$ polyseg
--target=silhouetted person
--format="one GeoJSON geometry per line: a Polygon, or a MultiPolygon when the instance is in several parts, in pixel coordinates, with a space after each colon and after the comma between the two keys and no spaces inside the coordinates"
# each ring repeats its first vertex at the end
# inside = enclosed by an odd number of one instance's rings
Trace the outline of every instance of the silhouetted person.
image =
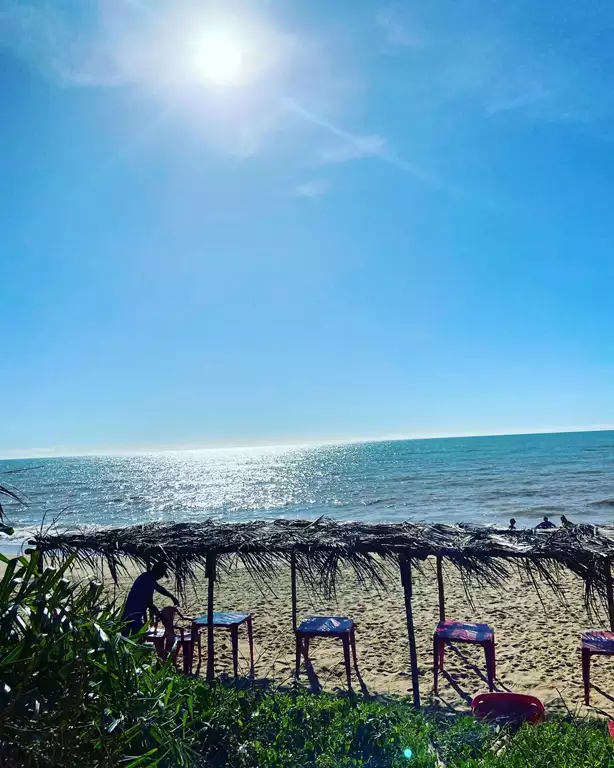
{"type": "Polygon", "coordinates": [[[535,529],[549,529],[556,528],[556,525],[550,521],[549,520],[548,516],[544,516],[542,522],[537,525],[535,529]]]}
{"type": "Polygon", "coordinates": [[[154,591],[166,596],[173,601],[174,605],[178,605],[178,599],[159,584],[158,580],[165,577],[167,573],[166,567],[162,562],[156,563],[144,573],[137,577],[132,586],[125,603],[122,620],[126,625],[122,631],[124,635],[136,634],[143,626],[146,620],[146,613],[148,609],[153,614],[159,617],[159,612],[153,602],[154,591]]]}
{"type": "Polygon", "coordinates": [[[567,519],[565,515],[561,515],[560,519],[562,527],[567,528],[573,527],[573,523],[567,519]]]}
{"type": "Polygon", "coordinates": [[[509,522],[509,526],[508,530],[513,531],[517,530],[516,529],[516,520],[513,518],[511,518],[509,522]]]}

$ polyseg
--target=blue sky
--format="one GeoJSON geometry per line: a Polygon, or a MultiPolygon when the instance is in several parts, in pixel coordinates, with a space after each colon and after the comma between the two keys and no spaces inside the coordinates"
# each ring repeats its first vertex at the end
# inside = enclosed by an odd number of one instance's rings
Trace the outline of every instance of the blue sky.
{"type": "Polygon", "coordinates": [[[403,3],[281,0],[219,3],[141,0],[0,0],[0,79],[3,113],[0,129],[0,236],[2,260],[2,351],[0,455],[253,444],[383,436],[510,432],[614,425],[613,371],[614,185],[614,6],[608,3],[442,0],[403,3]]]}

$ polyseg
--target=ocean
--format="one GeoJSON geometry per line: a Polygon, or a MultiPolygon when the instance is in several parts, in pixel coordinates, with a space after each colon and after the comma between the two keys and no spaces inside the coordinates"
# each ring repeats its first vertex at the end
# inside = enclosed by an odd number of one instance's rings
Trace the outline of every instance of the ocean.
{"type": "Polygon", "coordinates": [[[555,520],[563,513],[576,522],[614,522],[614,431],[597,432],[388,441],[312,446],[167,452],[132,455],[94,456],[0,461],[0,483],[12,483],[30,499],[26,506],[6,505],[7,515],[20,538],[59,516],[58,527],[117,526],[154,521],[190,521],[208,518],[229,522],[269,517],[314,518],[324,515],[343,520],[388,521],[472,522],[505,525],[512,515],[520,527],[535,525],[545,513],[555,520]]]}

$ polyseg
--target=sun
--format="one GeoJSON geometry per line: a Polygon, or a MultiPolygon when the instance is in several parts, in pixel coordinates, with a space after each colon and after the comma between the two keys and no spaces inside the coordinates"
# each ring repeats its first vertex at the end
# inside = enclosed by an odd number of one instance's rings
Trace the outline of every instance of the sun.
{"type": "Polygon", "coordinates": [[[242,47],[237,39],[222,31],[212,31],[207,33],[200,39],[196,56],[196,63],[200,72],[210,83],[221,86],[237,84],[241,78],[243,71],[244,56],[242,47]]]}

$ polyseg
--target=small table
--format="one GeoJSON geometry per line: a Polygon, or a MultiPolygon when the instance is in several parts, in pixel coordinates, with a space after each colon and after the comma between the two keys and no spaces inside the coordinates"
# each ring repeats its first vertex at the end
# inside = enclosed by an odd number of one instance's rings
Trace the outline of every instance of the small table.
{"type": "Polygon", "coordinates": [[[315,637],[337,637],[342,640],[346,673],[348,687],[351,691],[350,647],[351,647],[354,667],[358,675],[355,636],[355,629],[354,622],[346,617],[310,617],[302,621],[295,631],[296,637],[296,679],[300,674],[300,660],[302,651],[306,661],[308,660],[309,646],[309,639],[315,637]]]}
{"type": "Polygon", "coordinates": [[[433,651],[434,693],[438,692],[438,672],[444,668],[444,661],[445,645],[449,643],[468,643],[481,645],[485,652],[489,690],[494,691],[495,665],[495,649],[494,630],[487,624],[477,624],[451,620],[439,621],[435,631],[433,641],[433,651]]]}
{"type": "MultiPolygon", "coordinates": [[[[247,613],[237,612],[221,612],[215,611],[213,614],[213,627],[230,630],[232,649],[234,676],[238,678],[238,629],[242,624],[246,624],[250,654],[251,674],[253,675],[254,669],[253,628],[253,619],[251,615],[247,613]]],[[[195,627],[198,638],[198,669],[200,670],[202,658],[202,649],[201,644],[200,629],[208,625],[208,616],[204,615],[193,620],[193,627],[195,627]]]]}
{"type": "Polygon", "coordinates": [[[589,706],[590,684],[590,667],[592,655],[605,655],[609,656],[614,655],[614,632],[596,630],[582,633],[580,650],[582,659],[582,669],[585,699],[585,704],[589,706]]]}

